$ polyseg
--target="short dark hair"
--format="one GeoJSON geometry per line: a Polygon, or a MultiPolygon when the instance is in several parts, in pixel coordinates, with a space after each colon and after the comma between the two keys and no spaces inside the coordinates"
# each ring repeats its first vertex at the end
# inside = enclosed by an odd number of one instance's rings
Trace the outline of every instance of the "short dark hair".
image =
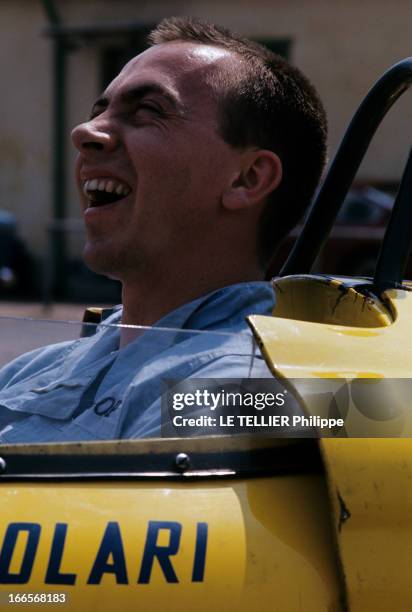
{"type": "Polygon", "coordinates": [[[297,223],[310,203],[322,173],[326,157],[327,120],[324,108],[313,85],[297,68],[292,66],[283,58],[257,43],[233,33],[222,27],[187,17],[173,17],[162,20],[149,36],[149,42],[154,45],[170,42],[185,41],[216,46],[229,50],[244,60],[242,69],[232,72],[222,70],[215,80],[214,87],[218,93],[219,132],[227,143],[235,147],[256,146],[274,151],[281,159],[283,166],[283,178],[281,184],[269,197],[261,218],[259,242],[262,264],[267,266],[280,242],[297,223]]]}

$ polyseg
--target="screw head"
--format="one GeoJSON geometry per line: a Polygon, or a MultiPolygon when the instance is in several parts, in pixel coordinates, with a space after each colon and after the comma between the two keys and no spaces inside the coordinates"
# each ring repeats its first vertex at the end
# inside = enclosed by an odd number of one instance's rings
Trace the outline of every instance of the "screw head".
{"type": "Polygon", "coordinates": [[[184,472],[182,471],[186,471],[189,468],[190,464],[190,460],[189,456],[185,453],[180,453],[176,456],[175,460],[175,464],[178,470],[184,472]]]}

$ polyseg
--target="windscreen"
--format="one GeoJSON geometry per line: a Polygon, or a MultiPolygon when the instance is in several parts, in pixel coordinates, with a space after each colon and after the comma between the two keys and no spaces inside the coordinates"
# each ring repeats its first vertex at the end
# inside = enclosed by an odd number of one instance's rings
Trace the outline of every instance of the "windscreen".
{"type": "Polygon", "coordinates": [[[68,442],[149,438],[185,438],[209,435],[233,435],[245,433],[266,432],[270,423],[262,421],[262,411],[269,405],[280,422],[287,403],[287,389],[272,376],[250,331],[235,334],[207,331],[102,324],[98,325],[24,319],[0,318],[0,444],[68,442]]]}

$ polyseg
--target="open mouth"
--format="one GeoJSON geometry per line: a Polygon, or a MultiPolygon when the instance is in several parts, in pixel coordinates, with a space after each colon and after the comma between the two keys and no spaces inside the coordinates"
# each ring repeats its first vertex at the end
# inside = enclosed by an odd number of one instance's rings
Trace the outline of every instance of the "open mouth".
{"type": "Polygon", "coordinates": [[[90,207],[98,207],[117,202],[130,194],[131,190],[129,186],[120,180],[111,178],[97,178],[86,180],[83,184],[83,191],[90,203],[90,207]]]}

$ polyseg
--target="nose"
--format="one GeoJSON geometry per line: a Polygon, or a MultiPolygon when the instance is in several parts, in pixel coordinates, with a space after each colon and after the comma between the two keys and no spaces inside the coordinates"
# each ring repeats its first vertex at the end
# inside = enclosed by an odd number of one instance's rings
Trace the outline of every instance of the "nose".
{"type": "Polygon", "coordinates": [[[80,153],[84,153],[88,151],[101,151],[110,152],[114,150],[118,143],[118,138],[115,132],[111,129],[106,121],[101,121],[91,120],[81,124],[74,128],[71,134],[73,143],[80,153]]]}

